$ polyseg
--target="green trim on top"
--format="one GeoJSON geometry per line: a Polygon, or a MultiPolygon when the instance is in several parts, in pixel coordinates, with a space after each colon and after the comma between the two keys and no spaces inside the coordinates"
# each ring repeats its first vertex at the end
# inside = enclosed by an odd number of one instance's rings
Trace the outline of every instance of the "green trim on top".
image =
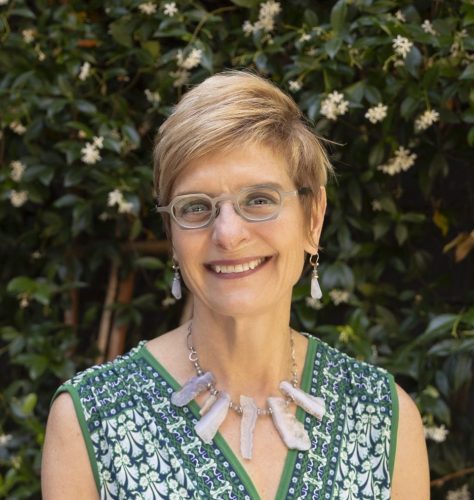
{"type": "MultiPolygon", "coordinates": [[[[275,500],[286,499],[291,479],[293,474],[298,452],[297,450],[288,450],[287,456],[280,481],[275,498],[275,500]]],[[[312,338],[308,337],[308,343],[305,361],[301,383],[301,389],[306,392],[309,392],[311,386],[316,348],[317,343],[312,338]]],[[[297,406],[296,417],[298,421],[303,422],[305,415],[305,411],[301,408],[297,406]]]]}
{"type": "MultiPolygon", "coordinates": [[[[242,465],[240,461],[222,436],[218,431],[214,439],[215,443],[238,475],[242,483],[249,493],[251,497],[256,500],[260,498],[255,486],[242,465]]],[[[275,499],[286,499],[286,495],[292,475],[298,452],[295,450],[288,450],[287,456],[285,462],[282,475],[275,499]]],[[[166,381],[174,390],[178,390],[181,386],[174,378],[152,354],[147,348],[144,342],[142,348],[137,354],[143,356],[163,377],[166,381]]],[[[309,338],[302,378],[301,387],[304,391],[308,391],[311,383],[313,362],[316,349],[316,342],[312,342],[309,338]]],[[[194,400],[188,406],[196,418],[200,418],[199,411],[199,407],[194,400]]],[[[297,419],[302,422],[305,414],[304,410],[298,407],[296,414],[297,419]]]]}
{"type": "Polygon", "coordinates": [[[388,377],[390,386],[392,402],[392,416],[391,429],[390,444],[389,463],[389,467],[390,481],[392,481],[395,462],[396,451],[397,445],[397,439],[399,419],[399,404],[397,391],[395,381],[393,375],[390,373],[388,373],[388,377]]]}
{"type": "Polygon", "coordinates": [[[87,451],[95,482],[99,495],[100,497],[100,483],[98,467],[92,441],[83,411],[79,395],[76,388],[70,385],[64,384],[57,389],[52,398],[52,402],[56,399],[59,394],[66,392],[71,396],[76,414],[86,446],[87,451]]]}

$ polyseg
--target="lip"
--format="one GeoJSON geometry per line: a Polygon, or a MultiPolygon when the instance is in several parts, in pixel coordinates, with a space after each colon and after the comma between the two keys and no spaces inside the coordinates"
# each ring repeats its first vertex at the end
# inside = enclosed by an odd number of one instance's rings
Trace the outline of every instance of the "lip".
{"type": "Polygon", "coordinates": [[[220,279],[237,279],[242,278],[248,276],[257,272],[261,269],[266,266],[273,256],[258,256],[260,257],[255,257],[236,259],[228,260],[230,259],[215,260],[208,262],[204,266],[212,275],[220,279]],[[264,259],[258,266],[253,269],[248,270],[235,273],[225,273],[217,272],[213,270],[212,266],[236,266],[240,264],[248,263],[260,259],[264,259]]]}

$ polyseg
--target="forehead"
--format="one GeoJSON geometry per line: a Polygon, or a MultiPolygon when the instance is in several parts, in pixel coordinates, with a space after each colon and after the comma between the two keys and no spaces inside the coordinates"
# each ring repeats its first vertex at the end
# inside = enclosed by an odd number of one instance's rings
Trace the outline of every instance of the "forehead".
{"type": "Polygon", "coordinates": [[[209,154],[190,162],[179,175],[174,183],[171,196],[193,192],[203,192],[213,196],[228,192],[235,192],[244,187],[261,184],[272,184],[280,186],[284,189],[291,189],[295,187],[288,172],[289,168],[285,156],[265,145],[246,144],[241,147],[209,154]]]}

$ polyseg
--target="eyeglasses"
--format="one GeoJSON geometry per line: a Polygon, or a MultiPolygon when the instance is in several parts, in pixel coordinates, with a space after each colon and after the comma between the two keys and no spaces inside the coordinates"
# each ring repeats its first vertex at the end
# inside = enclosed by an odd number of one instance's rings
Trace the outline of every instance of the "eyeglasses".
{"type": "Polygon", "coordinates": [[[309,188],[304,187],[293,191],[283,191],[275,187],[264,184],[241,189],[238,193],[218,196],[213,198],[203,193],[178,195],[166,206],[156,208],[157,212],[168,213],[181,229],[197,229],[209,226],[219,214],[219,203],[227,200],[231,201],[237,213],[245,220],[249,222],[259,222],[275,219],[280,213],[285,197],[307,194],[311,192],[309,188]]]}

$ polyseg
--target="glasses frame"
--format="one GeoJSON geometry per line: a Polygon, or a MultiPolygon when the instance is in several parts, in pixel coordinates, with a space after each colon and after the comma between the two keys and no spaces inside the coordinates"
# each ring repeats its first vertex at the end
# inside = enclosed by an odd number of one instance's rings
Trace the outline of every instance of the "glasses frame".
{"type": "Polygon", "coordinates": [[[220,209],[218,203],[225,201],[231,201],[236,213],[246,221],[254,223],[272,220],[278,217],[281,211],[285,199],[290,196],[303,195],[311,193],[310,188],[304,187],[290,191],[285,191],[272,185],[266,184],[262,184],[241,189],[238,193],[221,195],[213,198],[204,193],[194,193],[179,195],[173,198],[169,204],[165,206],[156,206],[157,213],[167,213],[181,229],[189,230],[204,228],[210,226],[219,214],[220,209]],[[280,203],[276,212],[265,218],[253,219],[245,215],[240,209],[238,201],[239,197],[248,192],[264,188],[267,189],[272,189],[280,195],[280,203]],[[196,196],[201,196],[210,202],[212,209],[210,219],[201,225],[195,226],[188,226],[177,219],[173,209],[176,203],[181,200],[196,196]]]}

